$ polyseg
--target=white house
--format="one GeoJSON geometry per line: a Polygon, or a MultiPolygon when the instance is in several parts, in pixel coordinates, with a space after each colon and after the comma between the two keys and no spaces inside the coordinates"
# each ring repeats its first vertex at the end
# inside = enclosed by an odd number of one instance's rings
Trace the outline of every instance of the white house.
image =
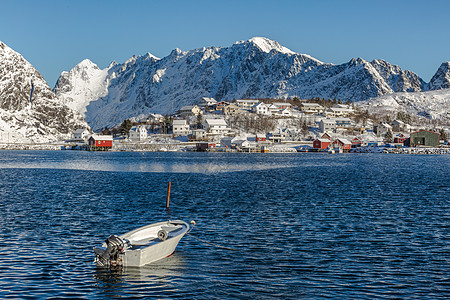
{"type": "Polygon", "coordinates": [[[82,140],[86,141],[88,138],[90,134],[90,133],[87,129],[83,128],[84,129],[77,129],[73,134],[74,141],[75,140],[82,140]]]}
{"type": "Polygon", "coordinates": [[[271,115],[271,113],[269,109],[269,106],[261,102],[256,104],[251,107],[252,112],[253,112],[260,115],[271,115]]]}
{"type": "Polygon", "coordinates": [[[233,139],[232,145],[240,149],[246,148],[250,148],[251,144],[248,140],[244,139],[235,139],[234,141],[233,139]]]}
{"type": "Polygon", "coordinates": [[[209,119],[209,118],[204,120],[203,125],[204,129],[210,134],[219,135],[228,133],[230,130],[227,125],[226,121],[223,119],[209,119]]]}
{"type": "Polygon", "coordinates": [[[285,117],[291,117],[293,116],[292,111],[288,108],[284,108],[286,109],[282,109],[282,110],[277,112],[276,114],[275,112],[275,115],[285,117]]]}
{"type": "Polygon", "coordinates": [[[336,121],[333,119],[323,119],[320,121],[319,128],[321,133],[330,132],[335,132],[336,130],[336,121]]]}
{"type": "Polygon", "coordinates": [[[272,104],[269,105],[268,108],[271,114],[275,114],[279,112],[280,111],[279,107],[272,103],[272,104]]]}
{"type": "Polygon", "coordinates": [[[236,100],[236,105],[237,105],[242,109],[250,110],[252,106],[260,102],[259,100],[253,99],[244,99],[240,100],[236,100]]]}
{"type": "Polygon", "coordinates": [[[186,135],[190,134],[190,127],[186,120],[173,120],[172,129],[173,127],[173,134],[176,135],[186,135]]]}
{"type": "Polygon", "coordinates": [[[279,129],[275,131],[269,133],[268,136],[269,141],[273,142],[274,143],[280,143],[286,140],[286,134],[287,134],[285,129],[279,129]]]}
{"type": "Polygon", "coordinates": [[[230,105],[224,107],[222,110],[225,115],[236,115],[244,113],[244,111],[238,106],[234,104],[230,104],[230,105]]]}
{"type": "Polygon", "coordinates": [[[375,126],[374,127],[374,131],[376,131],[377,136],[382,137],[380,136],[385,136],[388,131],[390,130],[392,133],[392,126],[386,123],[385,123],[382,122],[375,126]]]}
{"type": "Polygon", "coordinates": [[[190,140],[202,140],[206,139],[206,131],[203,129],[194,129],[190,135],[190,137],[189,135],[190,140]]]}
{"type": "Polygon", "coordinates": [[[311,114],[316,113],[320,113],[324,112],[325,108],[322,106],[316,103],[301,103],[300,108],[304,113],[311,114]]]}
{"type": "Polygon", "coordinates": [[[164,116],[163,116],[160,114],[158,114],[150,113],[147,118],[147,123],[153,124],[156,123],[160,123],[164,121],[164,116]]]}
{"type": "Polygon", "coordinates": [[[336,127],[343,128],[348,128],[352,127],[352,120],[348,118],[333,118],[336,124],[336,127]]]}
{"type": "Polygon", "coordinates": [[[198,103],[197,105],[201,108],[206,108],[204,107],[215,105],[217,104],[217,101],[213,98],[206,97],[202,97],[202,98],[198,103]]]}
{"type": "Polygon", "coordinates": [[[146,127],[142,125],[136,125],[131,128],[128,134],[129,139],[134,142],[141,142],[146,140],[148,136],[146,127]]]}
{"type": "Polygon", "coordinates": [[[408,124],[407,124],[400,120],[395,120],[391,123],[392,129],[395,132],[410,132],[411,130],[411,126],[408,124]]]}
{"type": "Polygon", "coordinates": [[[353,109],[349,108],[336,107],[332,107],[325,110],[327,117],[345,117],[350,115],[354,112],[353,109]]]}
{"type": "Polygon", "coordinates": [[[177,112],[181,115],[185,116],[189,116],[196,115],[204,113],[203,112],[199,107],[198,105],[193,105],[195,106],[188,105],[190,106],[184,106],[177,112]]]}

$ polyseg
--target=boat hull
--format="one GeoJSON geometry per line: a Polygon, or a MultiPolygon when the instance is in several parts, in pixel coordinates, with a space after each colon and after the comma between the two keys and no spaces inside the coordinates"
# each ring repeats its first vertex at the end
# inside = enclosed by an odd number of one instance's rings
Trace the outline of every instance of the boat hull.
{"type": "Polygon", "coordinates": [[[143,249],[129,250],[122,254],[123,265],[131,267],[139,267],[159,260],[167,257],[171,255],[175,250],[179,242],[184,235],[179,235],[179,236],[165,240],[164,242],[159,242],[153,245],[146,247],[141,248],[143,249]]]}
{"type": "Polygon", "coordinates": [[[108,241],[111,237],[99,248],[94,247],[94,252],[96,256],[97,266],[116,266],[139,267],[159,260],[169,256],[174,252],[180,240],[189,231],[189,226],[185,221],[177,220],[157,223],[148,225],[134,230],[114,238],[115,243],[118,245],[115,250],[117,250],[114,255],[110,255],[111,251],[109,247],[108,241]]]}

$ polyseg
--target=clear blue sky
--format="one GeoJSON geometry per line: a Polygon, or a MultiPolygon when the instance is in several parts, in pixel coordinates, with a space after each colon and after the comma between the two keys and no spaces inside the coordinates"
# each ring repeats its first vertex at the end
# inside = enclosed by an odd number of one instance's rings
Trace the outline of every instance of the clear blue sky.
{"type": "Polygon", "coordinates": [[[356,56],[367,60],[384,59],[391,63],[412,71],[428,82],[442,62],[450,60],[450,1],[383,0],[375,1],[356,0],[352,1],[323,0],[297,1],[234,0],[180,1],[174,0],[164,1],[66,0],[50,1],[0,0],[0,40],[21,54],[39,70],[52,88],[61,72],[70,69],[87,57],[103,69],[112,61],[123,62],[135,54],[140,55],[150,52],[159,57],[167,56],[174,48],[189,50],[205,46],[231,46],[234,42],[260,36],[272,39],[296,52],[308,54],[324,62],[338,64],[346,62],[356,56]]]}

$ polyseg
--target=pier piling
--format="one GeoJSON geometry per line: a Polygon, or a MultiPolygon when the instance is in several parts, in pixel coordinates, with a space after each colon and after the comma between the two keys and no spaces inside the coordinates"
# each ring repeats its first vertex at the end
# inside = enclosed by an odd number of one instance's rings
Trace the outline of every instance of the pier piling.
{"type": "Polygon", "coordinates": [[[167,194],[166,205],[166,209],[169,209],[170,197],[171,187],[171,183],[169,180],[168,185],[167,194]]]}

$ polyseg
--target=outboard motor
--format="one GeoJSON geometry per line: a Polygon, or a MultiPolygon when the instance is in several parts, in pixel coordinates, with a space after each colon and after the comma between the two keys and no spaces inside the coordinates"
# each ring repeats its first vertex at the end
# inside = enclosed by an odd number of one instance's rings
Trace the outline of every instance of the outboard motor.
{"type": "Polygon", "coordinates": [[[123,253],[125,242],[121,238],[116,235],[111,235],[105,242],[107,246],[105,251],[98,248],[94,249],[96,256],[96,261],[98,266],[108,267],[111,266],[123,265],[122,257],[119,254],[123,253]]]}

